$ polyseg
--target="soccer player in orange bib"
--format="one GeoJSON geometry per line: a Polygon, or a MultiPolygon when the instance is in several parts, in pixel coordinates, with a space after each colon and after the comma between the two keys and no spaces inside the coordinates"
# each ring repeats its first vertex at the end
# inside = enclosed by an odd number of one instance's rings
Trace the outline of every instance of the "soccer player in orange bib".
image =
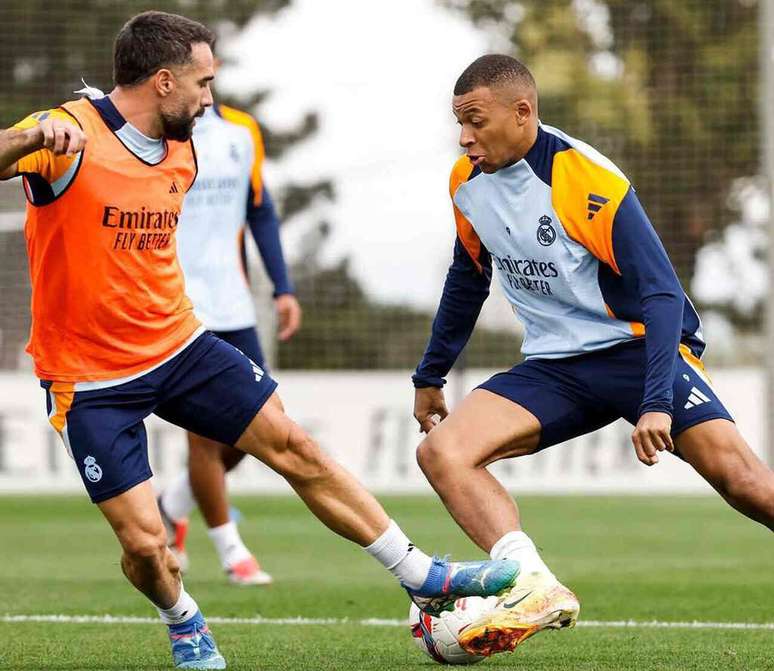
{"type": "Polygon", "coordinates": [[[415,373],[415,417],[426,436],[418,451],[418,462],[456,521],[490,557],[518,559],[522,570],[510,595],[464,632],[459,642],[469,651],[484,654],[508,650],[542,629],[573,626],[579,607],[576,597],[554,577],[521,527],[520,514],[511,496],[485,467],[500,459],[524,456],[597,429],[623,417],[635,426],[632,438],[638,460],[652,467],[663,451],[675,452],[695,469],[737,510],[774,530],[774,473],[749,449],[712,386],[699,358],[705,348],[699,317],[681,287],[663,247],[628,180],[612,162],[585,143],[538,121],[537,84],[524,64],[504,54],[479,57],[460,76],[454,89],[453,110],[461,129],[459,143],[466,151],[451,171],[450,190],[457,233],[453,258],[426,352],[415,373]],[[494,273],[524,327],[524,362],[485,381],[449,415],[443,396],[444,379],[472,332],[494,273]]]}
{"type": "Polygon", "coordinates": [[[181,16],[148,11],[131,19],[117,34],[114,52],[115,87],[108,96],[64,103],[61,107],[35,114],[0,134],[0,179],[22,175],[28,202],[26,232],[32,287],[32,329],[28,348],[46,395],[49,419],[72,457],[89,494],[112,527],[123,551],[121,565],[127,579],[155,605],[163,622],[168,625],[174,663],[178,668],[221,669],[227,666],[198,607],[181,583],[177,561],[167,547],[165,531],[151,484],[144,419],[154,413],[194,433],[249,453],[283,476],[312,511],[328,528],[361,546],[395,576],[419,606],[432,613],[450,606],[458,596],[502,594],[514,583],[520,564],[511,560],[455,562],[430,557],[414,546],[381,506],[344,468],[327,456],[309,436],[284,413],[273,379],[239,350],[203,329],[193,313],[176,254],[175,235],[185,194],[196,178],[196,159],[190,139],[195,121],[212,102],[214,35],[204,26],[181,16]]]}

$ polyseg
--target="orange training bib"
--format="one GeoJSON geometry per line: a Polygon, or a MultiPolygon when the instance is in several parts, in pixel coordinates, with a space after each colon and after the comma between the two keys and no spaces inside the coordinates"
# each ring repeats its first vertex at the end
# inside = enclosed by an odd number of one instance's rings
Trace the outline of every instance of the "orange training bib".
{"type": "Polygon", "coordinates": [[[67,382],[108,380],[137,373],[162,361],[180,347],[200,325],[184,292],[184,280],[176,255],[175,235],[184,196],[196,176],[196,161],[191,143],[167,142],[167,156],[157,165],[147,164],[125,147],[87,99],[62,105],[86,131],[88,142],[74,180],[52,203],[42,206],[27,205],[26,235],[32,287],[32,329],[27,351],[33,356],[37,375],[43,379],[67,382]]]}

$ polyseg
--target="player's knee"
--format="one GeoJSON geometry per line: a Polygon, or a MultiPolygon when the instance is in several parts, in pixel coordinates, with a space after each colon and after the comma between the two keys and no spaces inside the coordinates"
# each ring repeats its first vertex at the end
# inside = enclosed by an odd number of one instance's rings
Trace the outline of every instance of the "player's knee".
{"type": "Polygon", "coordinates": [[[430,478],[455,469],[451,465],[464,466],[458,458],[459,451],[455,449],[453,437],[438,431],[431,431],[417,448],[416,456],[418,464],[424,473],[430,478]]]}
{"type": "Polygon", "coordinates": [[[167,538],[163,526],[144,526],[139,525],[124,529],[119,535],[119,540],[125,555],[134,562],[150,563],[163,562],[166,549],[167,538]]]}

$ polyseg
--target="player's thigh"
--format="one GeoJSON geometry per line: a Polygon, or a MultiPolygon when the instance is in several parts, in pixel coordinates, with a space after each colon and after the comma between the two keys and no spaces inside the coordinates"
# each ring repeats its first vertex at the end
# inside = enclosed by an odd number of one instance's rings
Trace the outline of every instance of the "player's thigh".
{"type": "Polygon", "coordinates": [[[316,477],[325,470],[329,457],[325,455],[307,433],[286,414],[279,396],[275,392],[261,408],[235,444],[237,448],[255,457],[280,474],[297,478],[316,477]]]}
{"type": "Polygon", "coordinates": [[[211,334],[205,334],[197,355],[184,362],[167,381],[163,400],[155,410],[155,414],[193,433],[226,445],[235,445],[238,439],[276,389],[277,383],[260,367],[238,349],[211,334]]]}
{"type": "Polygon", "coordinates": [[[536,416],[520,405],[504,397],[484,389],[475,389],[441,422],[432,429],[418,449],[418,459],[423,468],[430,466],[433,460],[442,460],[445,464],[461,461],[470,466],[482,466],[502,458],[530,454],[538,448],[542,426],[536,416]]]}
{"type": "Polygon", "coordinates": [[[143,421],[152,411],[156,401],[155,391],[140,379],[116,387],[90,391],[64,391],[62,383],[55,383],[47,388],[47,403],[50,421],[61,437],[69,454],[73,459],[92,502],[99,503],[121,494],[153,476],[148,459],[147,436],[143,421]]]}
{"type": "Polygon", "coordinates": [[[757,457],[741,435],[734,423],[724,418],[718,418],[698,423],[683,431],[675,439],[675,445],[680,455],[684,459],[713,486],[724,494],[736,494],[742,492],[751,492],[758,486],[771,486],[772,476],[771,470],[757,457]]]}
{"type": "Polygon", "coordinates": [[[150,481],[146,480],[118,495],[98,503],[100,510],[111,526],[123,549],[131,555],[150,556],[157,555],[166,543],[166,534],[157,505],[155,493],[150,481]]]}
{"type": "Polygon", "coordinates": [[[542,361],[527,361],[506,372],[496,374],[473,391],[455,410],[428,435],[427,445],[420,446],[419,459],[425,446],[440,456],[445,452],[476,466],[482,466],[504,458],[527,455],[595,430],[618,418],[615,412],[589,395],[586,388],[571,366],[562,362],[542,361]]]}
{"type": "Polygon", "coordinates": [[[771,471],[753,452],[740,433],[732,417],[715,390],[708,375],[701,362],[682,347],[676,363],[676,374],[673,388],[674,400],[674,413],[672,430],[677,454],[689,463],[709,482],[722,493],[733,493],[757,487],[762,479],[770,484],[771,471]]]}

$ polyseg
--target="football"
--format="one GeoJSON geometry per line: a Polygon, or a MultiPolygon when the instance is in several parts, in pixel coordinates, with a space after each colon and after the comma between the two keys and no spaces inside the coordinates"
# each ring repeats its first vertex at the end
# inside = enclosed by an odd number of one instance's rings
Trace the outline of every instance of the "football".
{"type": "Polygon", "coordinates": [[[435,618],[423,612],[412,602],[409,614],[409,623],[413,641],[420,650],[437,662],[443,664],[472,664],[482,661],[486,657],[469,654],[458,644],[458,634],[498,603],[498,597],[467,597],[456,600],[453,611],[445,611],[435,618]]]}

